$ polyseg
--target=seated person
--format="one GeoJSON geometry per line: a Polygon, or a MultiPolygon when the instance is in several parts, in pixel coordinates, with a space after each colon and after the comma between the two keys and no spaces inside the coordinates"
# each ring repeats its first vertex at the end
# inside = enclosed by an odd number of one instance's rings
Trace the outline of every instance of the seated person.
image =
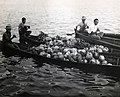
{"type": "Polygon", "coordinates": [[[84,16],[82,16],[82,22],[81,22],[76,26],[76,30],[80,32],[81,33],[88,34],[88,28],[89,28],[86,22],[84,21],[86,21],[86,17],[84,16]]]}
{"type": "Polygon", "coordinates": [[[23,36],[26,32],[28,35],[32,32],[30,31],[26,31],[31,28],[30,27],[30,26],[25,25],[26,21],[26,18],[23,17],[22,19],[22,23],[20,23],[18,27],[19,35],[19,40],[21,44],[22,42],[25,43],[23,39],[23,36]]]}
{"type": "Polygon", "coordinates": [[[89,27],[89,31],[88,32],[91,36],[92,37],[97,39],[101,39],[102,35],[103,37],[103,32],[100,32],[100,29],[98,27],[99,20],[98,19],[94,19],[94,23],[89,27]]]}
{"type": "Polygon", "coordinates": [[[15,35],[14,34],[12,38],[11,35],[11,27],[12,26],[8,25],[6,27],[6,32],[3,34],[2,41],[3,46],[7,46],[20,48],[17,46],[17,45],[12,43],[12,39],[17,37],[15,35]]]}

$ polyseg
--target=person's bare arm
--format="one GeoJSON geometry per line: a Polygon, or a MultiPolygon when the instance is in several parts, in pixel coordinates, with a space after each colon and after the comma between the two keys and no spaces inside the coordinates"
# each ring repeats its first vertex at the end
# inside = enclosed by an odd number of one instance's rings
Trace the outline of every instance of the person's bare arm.
{"type": "Polygon", "coordinates": [[[13,37],[11,37],[11,41],[13,38],[16,38],[16,35],[13,35],[13,37]]]}

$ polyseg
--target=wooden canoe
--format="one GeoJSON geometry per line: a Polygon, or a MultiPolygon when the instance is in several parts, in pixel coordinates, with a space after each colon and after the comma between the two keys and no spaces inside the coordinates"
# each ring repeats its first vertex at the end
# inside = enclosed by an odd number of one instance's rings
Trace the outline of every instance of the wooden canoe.
{"type": "Polygon", "coordinates": [[[85,41],[90,43],[91,44],[95,44],[102,45],[112,48],[116,49],[120,49],[120,39],[112,38],[108,37],[104,37],[103,35],[102,39],[97,39],[93,38],[89,35],[90,34],[86,35],[82,33],[79,33],[79,32],[75,30],[75,33],[77,37],[82,39],[85,40],[85,41]]]}
{"type": "MultiPolygon", "coordinates": [[[[120,39],[115,37],[115,35],[113,34],[104,34],[104,35],[101,40],[91,38],[88,34],[87,36],[78,32],[75,30],[76,35],[81,38],[85,40],[85,41],[90,43],[93,44],[105,45],[106,46],[112,48],[112,50],[118,52],[119,51],[120,53],[119,48],[120,50],[120,39]]],[[[40,45],[42,43],[46,43],[44,41],[40,41],[38,40],[38,36],[24,34],[24,40],[30,44],[35,45],[40,45]]],[[[120,36],[119,34],[118,37],[120,36]]]]}
{"type": "MultiPolygon", "coordinates": [[[[42,44],[40,43],[44,44],[46,42],[44,41],[40,41],[38,40],[38,36],[31,35],[27,34],[24,34],[24,40],[30,44],[30,46],[36,46],[42,44]]],[[[109,53],[105,53],[103,54],[109,56],[110,55],[120,57],[120,50],[119,49],[111,48],[109,53]]],[[[114,41],[113,40],[112,38],[112,41],[110,37],[104,37],[104,41],[105,39],[107,42],[107,39],[109,43],[109,41],[116,42],[114,41]]],[[[118,39],[114,38],[117,40],[118,43],[120,40],[120,39],[118,39]]]]}
{"type": "MultiPolygon", "coordinates": [[[[61,68],[67,67],[68,68],[76,68],[84,72],[88,73],[92,73],[103,74],[111,76],[120,77],[120,65],[102,65],[87,63],[82,63],[74,62],[59,60],[51,58],[44,57],[36,54],[31,53],[33,52],[28,52],[28,51],[24,49],[24,50],[20,48],[21,49],[13,48],[8,46],[4,48],[2,47],[3,49],[2,50],[4,55],[6,56],[13,55],[17,55],[25,57],[31,57],[37,60],[39,60],[39,62],[43,63],[54,64],[60,66],[61,66],[61,68]]],[[[117,63],[118,61],[116,60],[119,60],[119,57],[111,56],[106,56],[109,62],[111,59],[111,62],[114,62],[114,64],[120,64],[120,62],[118,63],[117,63]]],[[[18,45],[21,47],[19,43],[18,45]]],[[[41,65],[43,64],[38,64],[41,65]]]]}

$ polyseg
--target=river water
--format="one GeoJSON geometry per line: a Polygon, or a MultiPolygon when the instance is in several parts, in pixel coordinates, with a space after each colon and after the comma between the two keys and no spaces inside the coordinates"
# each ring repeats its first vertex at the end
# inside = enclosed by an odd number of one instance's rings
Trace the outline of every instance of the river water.
{"type": "MultiPolygon", "coordinates": [[[[12,56],[8,58],[5,58],[1,51],[0,53],[0,97],[120,97],[120,82],[119,78],[116,78],[104,75],[87,73],[87,74],[77,69],[70,68],[66,68],[62,69],[56,65],[50,64],[45,64],[47,63],[41,64],[35,60],[31,58],[22,58],[18,56],[12,56]],[[38,67],[38,65],[42,65],[42,67],[38,67]]],[[[120,33],[120,15],[119,11],[120,5],[120,0],[8,0],[0,0],[0,37],[4,33],[5,29],[4,29],[7,24],[12,24],[12,34],[16,34],[18,38],[18,33],[17,28],[23,16],[27,18],[27,24],[31,25],[32,34],[38,35],[40,30],[52,36],[58,35],[64,36],[68,33],[74,33],[74,28],[81,20],[81,16],[84,15],[87,17],[87,21],[88,25],[91,25],[94,19],[94,18],[98,18],[100,22],[99,26],[102,31],[106,33],[120,33]]],[[[17,42],[19,38],[12,40],[17,42]]]]}

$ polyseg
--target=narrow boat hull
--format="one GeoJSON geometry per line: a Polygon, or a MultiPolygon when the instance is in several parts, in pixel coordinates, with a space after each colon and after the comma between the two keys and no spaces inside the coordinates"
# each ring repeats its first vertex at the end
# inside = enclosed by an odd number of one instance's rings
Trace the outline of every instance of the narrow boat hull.
{"type": "MultiPolygon", "coordinates": [[[[3,49],[4,54],[8,56],[9,55],[18,55],[24,57],[31,57],[42,63],[47,63],[57,65],[61,67],[62,68],[66,67],[69,68],[76,68],[86,73],[92,73],[103,74],[111,76],[120,77],[120,66],[118,65],[111,65],[113,66],[107,65],[101,65],[86,63],[81,63],[66,61],[54,59],[45,57],[35,54],[32,53],[25,50],[15,48],[7,47],[3,49]]],[[[41,64],[37,64],[40,66],[41,66],[41,64]]]]}
{"type": "Polygon", "coordinates": [[[77,31],[75,31],[75,33],[77,37],[82,39],[85,40],[85,41],[90,43],[93,44],[103,45],[108,47],[116,49],[120,49],[120,43],[119,44],[120,41],[119,39],[119,42],[115,43],[113,38],[113,41],[111,37],[111,41],[109,37],[109,39],[102,38],[104,39],[97,39],[93,38],[89,35],[86,35],[82,33],[80,33],[77,31]]]}

